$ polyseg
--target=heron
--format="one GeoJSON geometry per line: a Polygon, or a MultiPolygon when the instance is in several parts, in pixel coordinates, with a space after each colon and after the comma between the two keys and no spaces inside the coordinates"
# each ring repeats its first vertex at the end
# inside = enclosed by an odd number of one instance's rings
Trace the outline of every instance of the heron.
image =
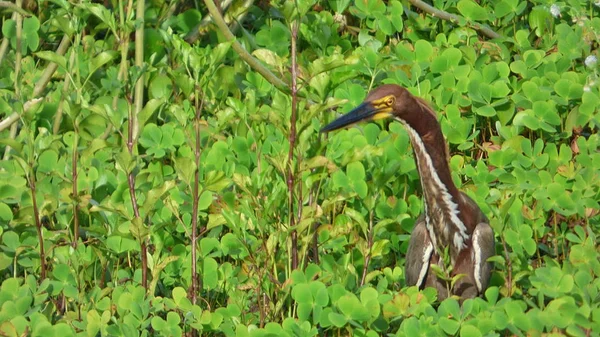
{"type": "Polygon", "coordinates": [[[456,294],[462,300],[482,295],[488,286],[493,265],[486,260],[495,254],[495,240],[494,233],[487,218],[472,198],[458,190],[451,177],[448,149],[436,114],[424,100],[411,94],[406,88],[393,84],[384,84],[371,91],[359,106],[322,128],[320,132],[330,132],[363,121],[392,118],[402,123],[409,136],[421,183],[424,206],[424,212],[416,221],[410,238],[406,255],[405,274],[406,284],[420,288],[432,287],[437,289],[439,301],[456,294]],[[449,276],[456,277],[453,287],[447,278],[434,271],[433,264],[449,272],[449,276]],[[444,259],[449,260],[449,266],[445,266],[444,259]]]}

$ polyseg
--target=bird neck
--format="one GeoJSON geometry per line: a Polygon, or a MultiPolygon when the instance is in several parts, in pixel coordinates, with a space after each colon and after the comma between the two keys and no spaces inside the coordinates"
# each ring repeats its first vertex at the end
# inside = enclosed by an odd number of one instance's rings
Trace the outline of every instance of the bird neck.
{"type": "Polygon", "coordinates": [[[472,226],[466,226],[464,215],[460,213],[464,206],[460,193],[452,180],[448,162],[447,148],[439,123],[435,114],[425,103],[416,98],[418,104],[414,105],[420,107],[422,111],[410,114],[414,119],[402,120],[408,131],[415,157],[423,191],[426,223],[432,241],[439,251],[443,251],[447,246],[450,250],[451,257],[456,257],[461,250],[465,248],[471,232],[467,229],[472,226]]]}

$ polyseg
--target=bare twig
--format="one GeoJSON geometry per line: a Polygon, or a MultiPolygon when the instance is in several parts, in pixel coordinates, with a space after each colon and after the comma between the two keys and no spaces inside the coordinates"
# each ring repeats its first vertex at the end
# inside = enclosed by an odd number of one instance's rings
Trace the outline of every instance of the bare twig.
{"type": "Polygon", "coordinates": [[[367,242],[368,245],[366,254],[364,258],[364,262],[362,275],[360,285],[361,287],[365,284],[366,278],[368,271],[368,269],[372,255],[373,237],[373,225],[374,211],[372,210],[370,211],[369,226],[367,242]]]}
{"type": "MultiPolygon", "coordinates": [[[[191,264],[192,274],[191,287],[190,291],[192,304],[197,304],[197,296],[201,287],[198,276],[197,265],[197,252],[198,230],[198,209],[200,194],[199,188],[200,182],[200,161],[201,153],[200,130],[201,115],[202,113],[204,100],[201,96],[202,94],[199,89],[196,98],[196,111],[194,124],[195,142],[194,155],[195,165],[193,193],[192,226],[191,239],[191,264]]],[[[194,334],[197,335],[198,331],[194,330],[194,334]]]]}
{"type": "MultiPolygon", "coordinates": [[[[35,85],[33,93],[33,97],[38,97],[44,90],[50,81],[58,66],[56,63],[50,62],[44,71],[42,75],[35,85]]],[[[71,43],[70,36],[64,35],[56,51],[56,55],[64,56],[66,53],[71,43]]]]}
{"type": "MultiPolygon", "coordinates": [[[[142,71],[138,78],[135,87],[134,106],[135,108],[134,112],[133,138],[136,142],[139,134],[139,123],[137,117],[143,108],[144,90],[144,75],[142,71]]],[[[141,70],[144,65],[144,34],[145,24],[139,24],[135,32],[135,65],[141,70]]],[[[136,16],[136,21],[144,23],[145,2],[143,1],[137,1],[136,16]]]]}
{"type": "MultiPolygon", "coordinates": [[[[210,24],[211,20],[211,16],[209,12],[208,15],[204,16],[200,22],[189,32],[185,38],[186,41],[191,44],[195,43],[202,35],[202,31],[207,31],[206,27],[210,24]]],[[[233,0],[225,0],[220,4],[220,8],[226,10],[233,2],[233,0]]],[[[226,24],[229,24],[228,20],[225,17],[226,24]]]]}
{"type": "MultiPolygon", "coordinates": [[[[441,19],[450,21],[457,24],[460,20],[467,20],[460,16],[453,14],[447,12],[436,8],[428,4],[421,0],[408,0],[411,4],[432,15],[432,16],[441,18],[441,19]]],[[[474,22],[469,22],[469,26],[486,36],[493,39],[496,38],[501,38],[502,36],[487,26],[485,25],[474,22]]]]}
{"type": "Polygon", "coordinates": [[[33,15],[22,8],[18,5],[14,3],[6,1],[0,1],[0,8],[6,8],[22,15],[22,16],[29,17],[33,15]]]}
{"type": "Polygon", "coordinates": [[[291,79],[292,83],[291,92],[292,103],[291,107],[290,130],[288,138],[289,142],[288,163],[287,182],[288,190],[289,226],[292,230],[291,235],[292,244],[291,251],[291,262],[292,270],[297,269],[298,265],[298,245],[297,232],[294,227],[296,222],[294,208],[295,169],[294,152],[296,144],[296,131],[297,109],[298,102],[297,91],[297,52],[296,47],[298,27],[297,20],[292,25],[291,54],[291,79]]]}
{"type": "Polygon", "coordinates": [[[506,242],[503,235],[501,235],[501,239],[503,247],[507,269],[507,283],[508,297],[512,296],[512,263],[510,259],[509,253],[506,242]]]}
{"type": "MultiPolygon", "coordinates": [[[[57,111],[54,117],[53,128],[53,135],[57,135],[60,130],[60,125],[62,121],[63,111],[64,109],[65,99],[68,95],[68,90],[70,86],[71,81],[65,79],[63,85],[61,96],[57,110],[57,111]]],[[[72,49],[68,65],[75,65],[75,60],[76,52],[72,49]]]]}
{"type": "Polygon", "coordinates": [[[36,189],[35,172],[33,168],[34,163],[30,163],[30,173],[28,178],[29,182],[29,185],[32,197],[32,202],[34,217],[38,239],[40,247],[39,249],[40,259],[40,266],[41,270],[39,282],[41,283],[46,277],[47,268],[46,264],[45,255],[44,242],[42,229],[42,225],[40,219],[36,196],[36,189]]]}
{"type": "MultiPolygon", "coordinates": [[[[128,134],[127,147],[129,152],[132,157],[134,156],[134,148],[137,144],[136,132],[137,132],[137,119],[143,100],[143,74],[140,74],[137,80],[134,93],[134,108],[129,107],[128,130],[128,134]]],[[[142,285],[147,291],[148,287],[148,283],[147,240],[145,236],[141,234],[139,238],[140,242],[142,270],[142,285]]],[[[136,30],[135,34],[136,38],[135,47],[135,63],[140,69],[143,65],[143,33],[144,25],[140,24],[136,30]]],[[[133,170],[128,173],[128,180],[130,195],[135,217],[141,220],[137,200],[135,194],[135,179],[133,170]]],[[[142,23],[144,19],[145,1],[138,1],[136,11],[136,20],[142,23]]]]}
{"type": "Polygon", "coordinates": [[[290,93],[290,89],[288,85],[276,76],[249,53],[243,47],[239,42],[235,41],[235,37],[225,22],[221,14],[217,8],[213,0],[204,0],[205,3],[213,19],[221,32],[228,41],[232,42],[232,47],[245,62],[252,68],[259,73],[279,90],[285,93],[290,93]]]}
{"type": "Polygon", "coordinates": [[[76,121],[74,121],[73,151],[72,154],[72,188],[73,208],[74,234],[72,243],[72,247],[75,248],[77,247],[79,236],[79,219],[78,215],[79,207],[79,199],[77,185],[78,172],[77,168],[78,156],[77,146],[79,133],[78,132],[78,126],[76,121]]]}

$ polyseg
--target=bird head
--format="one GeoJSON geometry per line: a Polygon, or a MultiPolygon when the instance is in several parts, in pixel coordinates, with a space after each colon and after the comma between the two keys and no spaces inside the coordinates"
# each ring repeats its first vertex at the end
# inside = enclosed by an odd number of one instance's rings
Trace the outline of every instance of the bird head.
{"type": "Polygon", "coordinates": [[[396,118],[404,120],[407,112],[407,107],[414,98],[405,88],[394,84],[386,84],[376,88],[369,93],[364,102],[357,107],[346,114],[338,118],[320,130],[322,132],[330,132],[362,121],[366,121],[390,118],[396,118]]]}

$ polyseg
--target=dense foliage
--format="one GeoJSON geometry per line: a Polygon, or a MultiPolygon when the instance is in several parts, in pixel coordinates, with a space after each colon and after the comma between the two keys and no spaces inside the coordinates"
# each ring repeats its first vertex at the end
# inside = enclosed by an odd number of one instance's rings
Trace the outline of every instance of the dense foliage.
{"type": "Polygon", "coordinates": [[[600,135],[600,82],[597,58],[600,36],[600,7],[592,1],[434,0],[432,6],[453,18],[429,14],[420,1],[345,0],[337,1],[226,1],[217,8],[211,2],[135,1],[20,1],[4,6],[0,55],[0,263],[0,336],[179,336],[185,333],[233,336],[445,336],[538,336],[545,335],[600,336],[600,135]],[[433,104],[450,146],[454,182],[483,208],[498,239],[491,285],[483,297],[461,303],[454,297],[438,303],[435,290],[405,287],[403,267],[409,234],[423,208],[419,180],[407,134],[399,122],[370,123],[324,136],[317,131],[338,114],[360,103],[371,88],[383,83],[398,83],[433,104]],[[225,27],[212,24],[208,10],[222,11],[238,42],[230,42],[225,27]],[[239,49],[238,43],[261,62],[251,67],[239,49]]]}

